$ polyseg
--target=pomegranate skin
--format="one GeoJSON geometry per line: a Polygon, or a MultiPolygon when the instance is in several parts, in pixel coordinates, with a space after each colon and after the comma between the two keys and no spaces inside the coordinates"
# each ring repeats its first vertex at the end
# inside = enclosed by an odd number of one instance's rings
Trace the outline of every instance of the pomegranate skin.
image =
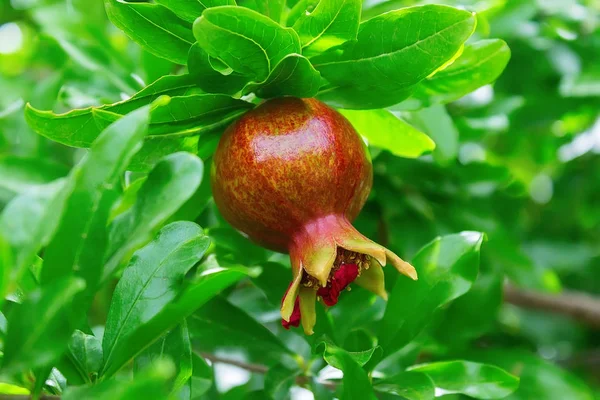
{"type": "Polygon", "coordinates": [[[309,222],[330,215],[336,215],[351,222],[358,214],[366,201],[372,186],[373,175],[371,161],[364,143],[350,123],[338,112],[316,99],[303,99],[286,97],[269,100],[247,113],[227,128],[216,150],[211,171],[211,183],[215,201],[224,218],[233,226],[264,247],[281,252],[288,252],[295,233],[309,222]]]}

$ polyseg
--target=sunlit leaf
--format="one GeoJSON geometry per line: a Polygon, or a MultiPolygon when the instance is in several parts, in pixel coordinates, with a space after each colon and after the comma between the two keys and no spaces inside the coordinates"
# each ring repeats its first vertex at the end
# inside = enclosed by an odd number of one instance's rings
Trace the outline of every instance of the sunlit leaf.
{"type": "Polygon", "coordinates": [[[366,138],[370,145],[389,151],[394,155],[402,157],[415,158],[435,148],[435,143],[425,134],[389,111],[383,109],[360,111],[342,109],[340,111],[352,124],[359,134],[366,138]]]}

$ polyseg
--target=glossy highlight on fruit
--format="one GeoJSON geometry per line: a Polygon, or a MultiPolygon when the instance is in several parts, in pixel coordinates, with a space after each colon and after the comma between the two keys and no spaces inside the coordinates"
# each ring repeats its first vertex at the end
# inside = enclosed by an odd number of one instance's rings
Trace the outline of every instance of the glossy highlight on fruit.
{"type": "Polygon", "coordinates": [[[318,100],[287,97],[269,100],[244,115],[227,129],[220,141],[214,157],[211,172],[211,183],[216,204],[226,220],[256,243],[272,250],[289,253],[292,265],[293,279],[283,297],[281,307],[283,327],[297,326],[301,323],[306,334],[312,334],[316,319],[315,306],[318,299],[328,306],[336,305],[341,292],[351,284],[356,284],[386,298],[382,266],[389,262],[403,274],[413,279],[418,278],[415,269],[392,252],[360,234],[351,224],[365,203],[372,186],[373,174],[371,161],[364,143],[353,127],[341,114],[318,100]]]}

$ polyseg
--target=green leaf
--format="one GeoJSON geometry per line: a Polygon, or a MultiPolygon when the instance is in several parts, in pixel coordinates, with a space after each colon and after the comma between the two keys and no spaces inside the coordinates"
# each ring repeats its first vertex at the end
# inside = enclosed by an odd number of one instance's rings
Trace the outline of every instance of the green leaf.
{"type": "Polygon", "coordinates": [[[129,335],[120,337],[116,344],[113,362],[107,362],[105,357],[105,365],[104,376],[111,376],[121,368],[130,359],[156,340],[165,332],[171,329],[186,318],[210,299],[218,294],[226,288],[247,276],[248,271],[240,268],[233,268],[225,269],[217,267],[204,271],[187,285],[175,299],[170,301],[160,312],[148,321],[143,323],[129,335]]]}
{"type": "MultiPolygon", "coordinates": [[[[199,135],[203,136],[215,132],[221,133],[226,127],[249,109],[254,106],[250,103],[219,94],[200,94],[182,97],[162,98],[164,104],[152,110],[149,131],[143,147],[135,156],[128,168],[137,171],[147,171],[161,158],[173,152],[180,151],[197,152],[199,135]]],[[[105,110],[95,109],[92,113],[98,125],[105,126],[121,118],[122,116],[105,110]]]]}
{"type": "Polygon", "coordinates": [[[260,13],[268,17],[277,23],[281,23],[281,21],[285,7],[286,0],[238,0],[238,5],[251,9],[260,13]]]}
{"type": "Polygon", "coordinates": [[[229,96],[218,94],[197,94],[193,95],[172,97],[169,102],[153,110],[151,114],[150,135],[189,136],[197,135],[217,129],[224,128],[246,111],[254,107],[250,102],[234,99],[229,96]]]}
{"type": "Polygon", "coordinates": [[[188,22],[193,23],[202,13],[206,8],[228,5],[236,6],[235,0],[157,0],[157,3],[161,4],[169,9],[182,19],[188,22]]]}
{"type": "Polygon", "coordinates": [[[7,383],[0,383],[0,394],[3,395],[14,395],[16,396],[21,395],[26,396],[30,395],[30,391],[28,389],[15,385],[7,383]]]}
{"type": "Polygon", "coordinates": [[[153,102],[161,96],[177,97],[175,96],[189,96],[201,93],[196,81],[195,77],[189,74],[181,75],[167,75],[159,78],[135,94],[129,99],[106,106],[106,110],[121,114],[126,114],[136,109],[153,102]]]}
{"type": "Polygon", "coordinates": [[[288,287],[292,279],[292,270],[278,263],[272,262],[262,262],[260,264],[262,271],[258,276],[252,278],[252,282],[263,291],[270,303],[275,306],[279,307],[286,288],[288,287]]]}
{"type": "Polygon", "coordinates": [[[108,243],[108,234],[106,227],[111,208],[118,195],[116,188],[121,176],[133,155],[141,146],[143,138],[147,131],[150,107],[146,106],[131,113],[106,129],[93,144],[91,149],[83,160],[73,171],[71,175],[73,190],[66,201],[65,210],[57,231],[45,251],[41,280],[44,285],[53,280],[73,273],[85,280],[87,289],[84,298],[79,299],[77,306],[82,313],[86,313],[102,274],[103,257],[108,243]]]}
{"type": "Polygon", "coordinates": [[[131,208],[136,202],[138,193],[146,181],[148,176],[143,176],[139,178],[132,181],[128,183],[124,182],[124,188],[123,192],[121,196],[113,206],[110,213],[109,223],[112,223],[117,216],[125,212],[131,208]]]}
{"type": "Polygon", "coordinates": [[[138,172],[142,172],[147,173],[153,169],[159,161],[168,155],[179,152],[196,153],[198,148],[199,136],[194,136],[190,137],[184,136],[147,136],[141,149],[137,152],[128,166],[128,170],[138,172]]]}
{"type": "Polygon", "coordinates": [[[103,280],[108,279],[116,271],[122,260],[149,241],[169,218],[193,195],[201,183],[204,167],[202,161],[197,157],[188,153],[176,153],[163,158],[150,173],[137,193],[137,199],[133,206],[123,213],[115,217],[108,228],[109,234],[109,242],[103,274],[103,280]]]}
{"type": "Polygon", "coordinates": [[[0,297],[0,303],[7,293],[15,290],[15,284],[19,282],[29,267],[33,264],[40,249],[48,243],[57,228],[62,215],[66,199],[72,189],[70,185],[65,185],[65,181],[61,180],[28,192],[15,198],[9,203],[0,216],[0,236],[4,237],[11,249],[12,257],[12,267],[7,281],[2,288],[3,292],[0,297]]]}
{"type": "Polygon", "coordinates": [[[397,105],[393,109],[412,110],[427,107],[433,104],[444,104],[454,101],[475,90],[494,81],[501,75],[509,61],[511,53],[509,47],[502,39],[488,39],[466,45],[461,56],[447,68],[436,73],[419,84],[411,98],[397,105]]]}
{"type": "MultiPolygon", "coordinates": [[[[12,253],[9,242],[4,238],[0,230],[0,295],[3,300],[5,296],[6,290],[9,286],[10,281],[13,269],[14,269],[13,261],[12,257],[12,253]]],[[[4,333],[6,329],[0,329],[4,333]]],[[[1,319],[4,319],[4,316],[2,315],[1,319]]]]}
{"type": "Polygon", "coordinates": [[[54,141],[75,147],[89,147],[100,133],[102,129],[97,126],[94,120],[92,112],[99,109],[123,115],[152,102],[163,95],[173,96],[187,96],[193,94],[199,90],[195,83],[195,78],[190,75],[173,75],[160,78],[139,92],[129,99],[114,104],[75,110],[62,114],[56,114],[51,111],[41,111],[28,104],[25,110],[25,117],[30,127],[39,134],[54,141]]]}
{"type": "Polygon", "coordinates": [[[252,242],[237,231],[232,228],[227,226],[212,228],[207,231],[213,241],[215,248],[215,252],[219,260],[226,261],[235,264],[250,266],[266,261],[269,254],[265,249],[252,242]]]}
{"type": "Polygon", "coordinates": [[[303,53],[307,54],[324,52],[330,48],[340,45],[347,41],[356,39],[360,20],[362,1],[358,0],[321,0],[312,12],[304,14],[294,23],[293,28],[298,34],[302,43],[303,53]]]}
{"type": "Polygon", "coordinates": [[[519,379],[500,368],[494,366],[465,361],[449,361],[445,362],[437,362],[413,366],[408,370],[426,373],[432,380],[436,388],[443,389],[445,393],[461,393],[473,398],[480,399],[499,399],[504,398],[515,391],[519,386],[519,379]]]}
{"type": "Polygon", "coordinates": [[[190,400],[199,400],[203,398],[202,396],[211,388],[213,379],[213,369],[207,364],[205,360],[193,352],[191,355],[193,369],[192,376],[179,392],[176,398],[190,400]]]}
{"type": "Polygon", "coordinates": [[[300,43],[297,35],[293,29],[284,28],[269,18],[247,8],[231,6],[224,6],[207,9],[194,24],[193,31],[198,43],[209,55],[218,59],[224,63],[235,72],[247,76],[256,82],[262,82],[266,80],[274,69],[287,55],[300,52],[300,43]]]}
{"type": "Polygon", "coordinates": [[[352,124],[359,134],[366,138],[369,144],[391,152],[393,154],[400,157],[415,158],[434,149],[436,145],[429,137],[389,111],[384,109],[361,111],[341,109],[340,111],[352,124]]]}
{"type": "Polygon", "coordinates": [[[360,24],[357,40],[348,42],[341,46],[312,59],[314,66],[331,85],[323,89],[318,97],[340,108],[363,109],[383,108],[396,104],[410,96],[417,84],[446,63],[456,54],[475,28],[475,16],[469,12],[441,5],[428,5],[417,7],[411,7],[382,14],[360,24]]]}
{"type": "Polygon", "coordinates": [[[71,277],[63,277],[55,280],[50,284],[32,291],[23,303],[14,307],[8,317],[8,330],[4,348],[3,369],[8,373],[17,373],[51,364],[65,351],[72,332],[67,314],[75,295],[85,289],[85,283],[82,279],[71,277]]]}
{"type": "Polygon", "coordinates": [[[198,86],[208,93],[218,93],[239,96],[244,87],[248,82],[250,78],[235,73],[224,75],[214,69],[210,61],[211,57],[197,42],[191,48],[188,57],[188,67],[190,74],[196,77],[198,86]]]}
{"type": "Polygon", "coordinates": [[[71,400],[92,399],[96,400],[155,399],[164,399],[168,398],[169,390],[169,382],[175,373],[175,368],[172,362],[168,360],[162,360],[152,364],[146,369],[137,375],[135,379],[126,381],[114,379],[101,382],[95,385],[91,386],[69,387],[62,397],[63,400],[71,400]]]}
{"type": "Polygon", "coordinates": [[[289,394],[291,388],[296,382],[296,377],[302,372],[298,369],[289,369],[284,365],[280,363],[270,367],[265,376],[264,391],[274,400],[285,400],[289,394]]]}
{"type": "Polygon", "coordinates": [[[416,268],[419,278],[416,282],[400,275],[392,291],[385,311],[379,336],[382,347],[386,356],[403,347],[411,341],[429,322],[436,309],[467,292],[475,280],[478,272],[480,247],[483,240],[483,234],[478,232],[464,232],[438,238],[420,250],[413,260],[412,265],[416,268]]]}
{"type": "Polygon", "coordinates": [[[94,336],[86,334],[82,331],[76,330],[71,337],[68,347],[69,351],[68,355],[77,369],[80,375],[86,378],[86,382],[90,382],[97,375],[101,368],[103,363],[103,358],[101,340],[94,336]]]}
{"type": "Polygon", "coordinates": [[[313,11],[318,4],[320,0],[291,0],[293,1],[288,1],[288,5],[291,9],[289,11],[285,22],[285,26],[293,26],[299,18],[313,11]]]}
{"type": "Polygon", "coordinates": [[[298,54],[289,54],[280,61],[270,73],[267,79],[261,82],[249,82],[249,78],[236,73],[224,75],[214,70],[209,60],[209,55],[196,43],[190,50],[188,63],[190,72],[198,77],[198,85],[204,90],[210,93],[219,93],[238,96],[256,91],[259,97],[265,98],[283,96],[312,97],[316,95],[321,84],[321,78],[319,72],[315,70],[309,60],[298,54]]]}
{"type": "Polygon", "coordinates": [[[417,111],[411,114],[411,121],[433,139],[435,143],[435,148],[433,152],[434,159],[441,165],[446,165],[456,159],[459,145],[459,133],[451,117],[443,105],[434,105],[434,106],[417,111]]]}
{"type": "MultiPolygon", "coordinates": [[[[357,357],[353,356],[349,353],[342,349],[333,345],[324,342],[318,346],[323,348],[323,356],[326,362],[333,367],[343,371],[343,376],[341,394],[340,398],[350,400],[357,399],[373,400],[377,399],[374,392],[366,372],[357,361],[357,357]]],[[[360,356],[358,361],[368,361],[367,357],[360,356]]],[[[376,349],[372,349],[371,354],[376,349]]]]}
{"type": "Polygon", "coordinates": [[[310,61],[301,55],[297,54],[290,54],[283,59],[275,68],[264,83],[258,85],[254,84],[247,85],[244,89],[244,93],[256,90],[259,97],[265,98],[287,96],[292,96],[304,98],[308,98],[316,96],[321,85],[321,77],[319,72],[315,70],[310,61]]]}
{"type": "MultiPolygon", "coordinates": [[[[184,220],[191,221],[195,221],[206,208],[212,200],[212,195],[210,179],[210,168],[204,168],[203,174],[200,184],[192,196],[169,218],[169,222],[184,220]]],[[[211,165],[211,160],[207,158],[206,163],[211,165]]]]}
{"type": "Polygon", "coordinates": [[[157,57],[164,58],[175,63],[186,65],[188,50],[194,42],[190,23],[182,20],[173,12],[160,4],[140,3],[131,3],[120,0],[104,0],[107,15],[110,20],[129,37],[140,45],[146,50],[157,57]]]}
{"type": "Polygon", "coordinates": [[[14,156],[5,156],[0,158],[0,189],[0,206],[4,203],[9,201],[15,196],[64,176],[68,174],[68,169],[63,165],[52,162],[48,160],[37,158],[25,158],[14,156]]]}
{"type": "Polygon", "coordinates": [[[221,297],[216,297],[209,302],[191,316],[189,322],[193,337],[201,342],[217,343],[237,347],[258,349],[264,352],[273,352],[277,354],[292,353],[281,340],[262,324],[242,310],[221,297]]]}
{"type": "Polygon", "coordinates": [[[503,274],[496,272],[486,272],[480,271],[476,281],[467,293],[454,301],[448,308],[444,310],[443,319],[436,325],[435,338],[442,343],[460,346],[480,337],[489,332],[496,326],[499,312],[503,302],[503,274]],[[477,309],[471,306],[477,304],[477,309]]]}
{"type": "Polygon", "coordinates": [[[495,365],[518,376],[520,380],[519,388],[512,394],[505,398],[508,400],[537,399],[557,400],[570,399],[593,400],[594,396],[591,389],[576,375],[561,368],[551,362],[542,359],[538,356],[526,350],[522,350],[506,348],[498,348],[484,351],[478,351],[468,355],[470,359],[495,365]]]}
{"type": "Polygon", "coordinates": [[[375,353],[380,351],[379,346],[363,351],[353,352],[349,352],[334,345],[334,344],[327,342],[322,342],[318,344],[317,349],[320,347],[324,347],[324,357],[328,364],[336,368],[343,370],[343,359],[338,356],[343,353],[347,355],[356,363],[361,367],[367,364],[371,359],[375,353]]]}
{"type": "Polygon", "coordinates": [[[375,390],[379,392],[390,393],[394,394],[409,400],[429,400],[435,398],[435,387],[431,378],[424,373],[412,371],[405,371],[391,377],[378,381],[375,385],[375,390]]]}
{"type": "Polygon", "coordinates": [[[109,376],[146,346],[152,343],[156,338],[146,342],[137,336],[138,346],[132,347],[126,345],[128,338],[131,339],[138,329],[142,328],[165,309],[168,304],[173,301],[181,291],[185,275],[199,260],[208,248],[210,241],[199,226],[190,222],[175,222],[164,227],[154,240],[135,254],[116,287],[108,314],[103,341],[103,348],[105,361],[102,375],[109,376]]]}
{"type": "Polygon", "coordinates": [[[182,323],[166,334],[146,349],[135,358],[134,363],[134,374],[136,375],[152,364],[166,357],[170,359],[175,363],[176,371],[172,387],[172,391],[177,391],[183,387],[189,380],[192,376],[193,367],[192,358],[192,349],[187,324],[184,319],[182,323]]]}

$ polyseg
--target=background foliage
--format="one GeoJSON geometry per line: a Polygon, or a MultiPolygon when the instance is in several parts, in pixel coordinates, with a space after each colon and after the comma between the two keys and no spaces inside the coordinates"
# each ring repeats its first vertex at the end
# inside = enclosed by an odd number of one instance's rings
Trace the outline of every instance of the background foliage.
{"type": "Polygon", "coordinates": [[[410,0],[313,0],[287,1],[239,0],[127,2],[112,0],[2,0],[0,6],[0,264],[2,364],[0,394],[60,395],[65,399],[99,398],[272,399],[311,399],[430,398],[593,399],[599,395],[598,336],[594,328],[554,313],[528,310],[503,301],[503,285],[552,294],[570,290],[600,295],[600,123],[599,4],[593,0],[437,0],[438,5],[401,9],[434,2],[410,0]],[[317,97],[340,109],[369,143],[375,169],[375,188],[355,226],[413,263],[421,279],[415,283],[386,270],[388,303],[357,287],[345,294],[335,308],[319,311],[316,334],[311,337],[280,327],[279,303],[291,275],[287,258],[252,245],[224,222],[213,204],[207,179],[210,159],[223,128],[262,99],[285,95],[317,97]]]}

